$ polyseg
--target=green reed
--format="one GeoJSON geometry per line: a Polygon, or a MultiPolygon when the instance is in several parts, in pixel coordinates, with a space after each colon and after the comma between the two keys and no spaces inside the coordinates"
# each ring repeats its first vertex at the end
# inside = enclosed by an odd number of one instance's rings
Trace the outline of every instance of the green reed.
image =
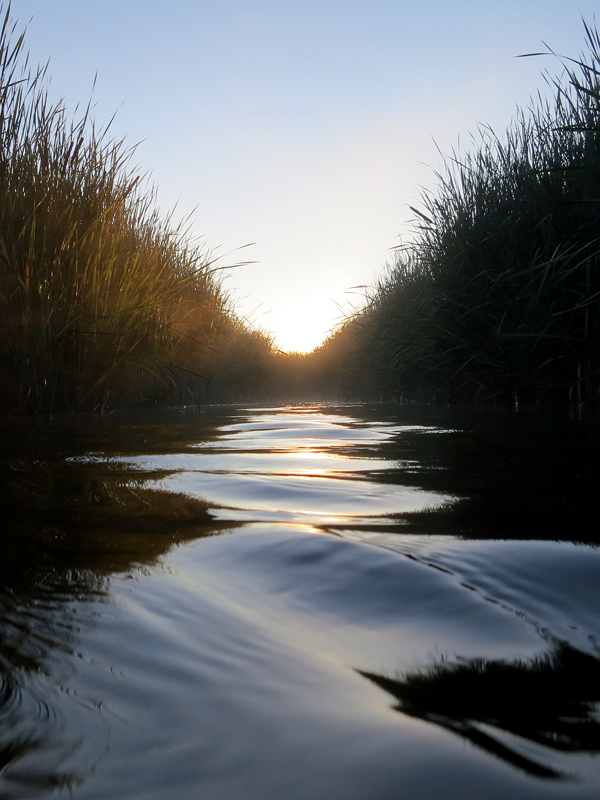
{"type": "Polygon", "coordinates": [[[137,402],[175,402],[210,399],[219,394],[218,370],[239,368],[240,351],[257,343],[268,352],[269,339],[252,331],[234,315],[230,300],[220,285],[219,272],[205,247],[186,236],[186,229],[158,216],[153,190],[145,189],[142,177],[131,165],[132,150],[105,130],[98,131],[86,110],[78,120],[69,118],[63,104],[49,102],[44,69],[32,70],[23,48],[24,38],[10,21],[10,5],[0,6],[2,21],[0,36],[0,376],[3,388],[1,406],[4,411],[44,411],[60,409],[100,409],[107,405],[137,402]]]}
{"type": "Polygon", "coordinates": [[[349,380],[358,380],[373,394],[455,398],[544,397],[597,400],[600,392],[600,44],[598,31],[586,25],[586,50],[579,59],[564,61],[565,70],[559,78],[546,78],[554,94],[550,101],[538,95],[527,109],[520,110],[502,137],[482,126],[469,153],[451,153],[436,176],[436,187],[422,195],[411,241],[399,250],[385,278],[373,289],[363,310],[345,324],[345,335],[350,343],[349,380]]]}

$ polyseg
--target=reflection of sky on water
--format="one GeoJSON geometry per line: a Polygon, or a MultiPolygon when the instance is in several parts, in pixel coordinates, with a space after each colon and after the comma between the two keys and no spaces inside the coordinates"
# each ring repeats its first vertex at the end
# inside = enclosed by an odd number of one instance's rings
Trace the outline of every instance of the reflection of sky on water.
{"type": "Polygon", "coordinates": [[[401,426],[377,422],[359,422],[350,416],[306,412],[259,413],[242,420],[220,426],[218,439],[210,443],[190,443],[184,453],[129,457],[107,460],[139,471],[157,474],[157,479],[145,483],[146,487],[197,497],[218,508],[216,518],[220,520],[254,521],[262,519],[277,521],[340,524],[349,517],[356,523],[368,522],[370,518],[424,510],[448,501],[450,497],[438,492],[429,492],[413,486],[387,485],[377,481],[383,472],[411,469],[411,461],[390,461],[380,456],[367,458],[348,454],[357,446],[372,448],[406,433],[439,431],[427,426],[401,426]]]}
{"type": "MultiPolygon", "coordinates": [[[[60,785],[76,800],[155,798],[230,800],[348,800],[445,797],[449,800],[565,800],[597,800],[600,764],[590,743],[597,732],[563,720],[562,705],[542,720],[537,701],[523,704],[517,727],[509,701],[498,714],[497,693],[539,674],[579,708],[584,726],[596,710],[594,690],[578,678],[581,663],[598,658],[600,549],[567,541],[530,541],[529,529],[542,536],[557,497],[562,502],[584,479],[595,486],[593,464],[585,459],[594,429],[491,414],[480,429],[468,432],[460,414],[423,412],[424,425],[413,424],[415,413],[373,416],[268,409],[210,421],[200,415],[168,424],[105,426],[72,447],[61,433],[60,448],[13,459],[4,471],[4,556],[0,568],[0,797],[51,797],[60,785]],[[583,743],[579,751],[536,740],[538,729],[583,743]],[[445,680],[460,686],[449,706],[440,699],[445,680]],[[504,540],[515,528],[522,541],[504,540]],[[559,660],[576,653],[567,670],[559,660]],[[501,525],[488,526],[501,510],[501,525]]],[[[576,529],[583,516],[578,506],[565,504],[576,529]]]]}
{"type": "Polygon", "coordinates": [[[339,453],[304,448],[298,451],[288,450],[269,452],[254,452],[240,451],[219,453],[209,452],[127,457],[106,459],[94,458],[87,461],[117,463],[147,472],[162,471],[228,472],[232,471],[248,473],[253,472],[276,474],[305,474],[324,473],[332,475],[390,469],[405,466],[392,461],[355,458],[339,453]]]}
{"type": "MultiPolygon", "coordinates": [[[[414,425],[400,426],[389,423],[370,421],[360,421],[344,415],[305,413],[285,413],[261,415],[259,421],[249,419],[222,426],[219,441],[211,443],[210,447],[217,447],[258,450],[266,447],[270,449],[298,451],[317,446],[321,448],[335,451],[337,447],[356,445],[375,445],[407,432],[435,432],[435,428],[414,425]]],[[[204,447],[204,443],[197,446],[204,447]]]]}
{"type": "MultiPolygon", "coordinates": [[[[276,516],[279,512],[293,512],[306,515],[309,522],[311,515],[334,515],[340,517],[355,517],[384,516],[396,513],[419,511],[446,501],[445,496],[406,487],[373,483],[365,479],[295,475],[291,476],[229,473],[225,475],[180,472],[157,482],[156,486],[162,490],[180,492],[203,499],[210,498],[210,502],[219,506],[231,506],[250,511],[264,510],[276,516]]],[[[222,520],[227,518],[225,510],[221,509],[218,514],[222,520]]]]}
{"type": "Polygon", "coordinates": [[[425,720],[448,730],[531,776],[563,780],[572,776],[549,764],[552,749],[562,753],[594,754],[600,752],[600,721],[597,716],[597,707],[600,700],[600,658],[587,654],[561,642],[554,642],[550,652],[529,660],[458,659],[450,662],[439,661],[421,670],[391,677],[365,672],[359,672],[399,700],[395,709],[411,717],[425,720]]]}

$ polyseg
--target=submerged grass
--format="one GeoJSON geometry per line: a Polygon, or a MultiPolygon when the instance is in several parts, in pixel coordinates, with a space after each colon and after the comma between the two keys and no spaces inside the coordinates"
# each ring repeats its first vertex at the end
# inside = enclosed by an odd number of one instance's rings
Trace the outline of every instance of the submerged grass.
{"type": "Polygon", "coordinates": [[[131,165],[132,150],[105,129],[98,132],[87,110],[76,120],[69,118],[62,103],[52,104],[48,98],[45,69],[32,69],[24,52],[24,34],[17,34],[10,17],[10,4],[3,4],[0,37],[0,352],[1,410],[15,412],[93,409],[140,402],[197,402],[218,399],[256,377],[256,369],[270,354],[270,340],[237,318],[219,280],[220,273],[204,246],[189,239],[184,228],[158,216],[153,190],[145,190],[143,178],[131,165]]]}
{"type": "Polygon", "coordinates": [[[348,321],[328,347],[341,353],[347,393],[454,399],[533,397],[594,401],[600,398],[600,42],[598,31],[585,25],[586,50],[579,59],[563,60],[564,72],[557,78],[547,78],[554,95],[550,101],[538,96],[526,110],[520,110],[503,137],[482,126],[470,152],[450,154],[437,174],[437,187],[423,194],[421,209],[415,209],[413,241],[399,249],[386,277],[373,289],[363,310],[348,321]]]}

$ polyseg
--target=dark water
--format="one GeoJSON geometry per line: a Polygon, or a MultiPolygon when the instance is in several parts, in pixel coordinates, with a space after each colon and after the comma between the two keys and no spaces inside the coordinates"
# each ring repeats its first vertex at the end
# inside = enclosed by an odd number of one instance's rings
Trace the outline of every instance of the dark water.
{"type": "Polygon", "coordinates": [[[0,798],[34,797],[244,800],[419,799],[596,798],[600,796],[600,560],[598,514],[600,423],[596,412],[490,409],[387,408],[383,407],[210,409],[206,413],[2,423],[0,601],[0,798]]]}

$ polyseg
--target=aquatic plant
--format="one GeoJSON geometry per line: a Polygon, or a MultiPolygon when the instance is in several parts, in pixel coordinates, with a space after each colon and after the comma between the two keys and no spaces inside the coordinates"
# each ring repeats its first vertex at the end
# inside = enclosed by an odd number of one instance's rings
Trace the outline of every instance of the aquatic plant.
{"type": "Polygon", "coordinates": [[[10,16],[10,4],[3,4],[0,37],[0,355],[1,407],[6,411],[33,411],[94,409],[137,402],[179,402],[211,399],[220,393],[214,378],[225,365],[230,372],[238,367],[239,353],[250,344],[268,353],[271,344],[234,315],[232,305],[219,280],[219,270],[205,246],[189,238],[186,228],[158,215],[154,193],[131,163],[132,151],[107,128],[98,131],[87,107],[78,119],[70,119],[63,103],[49,102],[45,68],[32,69],[24,52],[24,33],[17,35],[10,16]]]}
{"type": "Polygon", "coordinates": [[[600,42],[598,31],[585,25],[587,49],[579,59],[562,61],[566,71],[557,78],[547,78],[553,95],[550,100],[538,95],[527,109],[520,110],[502,137],[488,127],[481,127],[469,152],[455,152],[445,158],[434,188],[423,193],[421,207],[416,210],[412,239],[399,249],[386,275],[372,290],[364,307],[348,325],[346,333],[353,340],[350,381],[358,377],[370,394],[454,399],[533,397],[569,398],[574,401],[596,400],[600,393],[600,42]]]}

